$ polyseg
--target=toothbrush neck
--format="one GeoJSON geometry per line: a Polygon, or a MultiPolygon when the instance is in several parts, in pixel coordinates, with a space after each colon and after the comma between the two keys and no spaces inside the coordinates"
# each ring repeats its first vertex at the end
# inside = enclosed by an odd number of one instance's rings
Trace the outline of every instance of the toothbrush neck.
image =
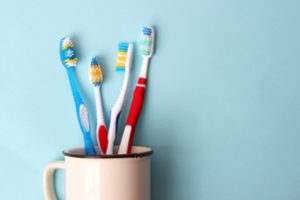
{"type": "Polygon", "coordinates": [[[120,93],[116,102],[112,109],[112,114],[113,112],[114,110],[115,114],[117,114],[122,110],[125,100],[126,95],[128,88],[129,81],[130,75],[130,69],[126,69],[125,71],[125,75],[122,86],[120,93]]]}
{"type": "Polygon", "coordinates": [[[77,103],[81,104],[82,102],[78,87],[76,77],[75,71],[75,67],[69,67],[68,69],[67,67],[67,72],[69,77],[69,81],[71,86],[72,91],[75,101],[77,101],[77,103]]]}
{"type": "Polygon", "coordinates": [[[147,76],[148,68],[150,58],[146,57],[143,59],[143,61],[142,66],[140,74],[140,78],[145,78],[146,80],[147,76]]]}
{"type": "Polygon", "coordinates": [[[101,86],[99,85],[97,86],[95,86],[95,94],[96,106],[97,122],[98,125],[103,124],[105,124],[104,115],[102,106],[101,91],[100,93],[101,88],[100,88],[101,86]]]}

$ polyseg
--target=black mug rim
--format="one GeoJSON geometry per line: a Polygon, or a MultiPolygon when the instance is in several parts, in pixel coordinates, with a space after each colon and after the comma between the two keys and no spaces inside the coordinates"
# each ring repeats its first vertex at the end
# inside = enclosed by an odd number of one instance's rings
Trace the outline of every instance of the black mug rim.
{"type": "MultiPolygon", "coordinates": [[[[79,158],[90,158],[107,159],[125,158],[140,158],[150,156],[153,154],[153,150],[151,148],[142,146],[133,146],[133,148],[143,148],[147,151],[133,153],[127,154],[123,154],[105,155],[101,155],[100,156],[99,151],[97,155],[88,155],[71,152],[77,149],[83,149],[82,147],[74,148],[68,150],[64,150],[63,153],[65,156],[79,158]]],[[[116,148],[118,148],[117,146],[116,148]]]]}

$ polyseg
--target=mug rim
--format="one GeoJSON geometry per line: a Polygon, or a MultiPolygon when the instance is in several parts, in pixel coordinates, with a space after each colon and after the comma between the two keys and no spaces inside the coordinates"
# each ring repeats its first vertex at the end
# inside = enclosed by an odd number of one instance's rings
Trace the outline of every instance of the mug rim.
{"type": "MultiPolygon", "coordinates": [[[[132,153],[128,154],[122,154],[106,155],[102,155],[97,151],[98,154],[96,155],[89,155],[77,153],[71,152],[75,150],[83,149],[83,147],[79,147],[66,150],[63,151],[64,156],[79,158],[95,158],[106,159],[125,158],[140,158],[149,156],[153,154],[153,150],[151,148],[142,146],[132,146],[132,148],[142,148],[145,150],[141,152],[132,153]]],[[[119,147],[114,147],[117,148],[119,147]]]]}

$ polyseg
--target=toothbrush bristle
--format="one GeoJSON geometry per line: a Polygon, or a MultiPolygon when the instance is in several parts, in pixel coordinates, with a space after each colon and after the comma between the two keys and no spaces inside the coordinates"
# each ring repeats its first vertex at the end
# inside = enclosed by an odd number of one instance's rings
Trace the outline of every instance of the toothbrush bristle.
{"type": "Polygon", "coordinates": [[[149,35],[150,36],[152,32],[152,30],[150,28],[146,27],[143,28],[143,32],[145,35],[149,35]]]}
{"type": "Polygon", "coordinates": [[[118,45],[118,54],[116,66],[116,71],[125,71],[126,62],[128,49],[128,43],[123,42],[118,45]]]}
{"type": "Polygon", "coordinates": [[[70,37],[65,37],[61,39],[60,46],[60,52],[61,60],[62,64],[66,67],[75,67],[77,65],[77,61],[78,59],[75,54],[74,46],[72,42],[70,37]]]}
{"type": "Polygon", "coordinates": [[[140,53],[144,56],[150,56],[152,55],[153,47],[153,29],[149,27],[144,27],[142,32],[143,32],[140,42],[140,53]]]}
{"type": "Polygon", "coordinates": [[[93,57],[91,62],[90,69],[90,79],[91,81],[95,86],[101,84],[103,81],[103,76],[102,72],[101,67],[98,62],[96,58],[97,57],[93,57]]]}

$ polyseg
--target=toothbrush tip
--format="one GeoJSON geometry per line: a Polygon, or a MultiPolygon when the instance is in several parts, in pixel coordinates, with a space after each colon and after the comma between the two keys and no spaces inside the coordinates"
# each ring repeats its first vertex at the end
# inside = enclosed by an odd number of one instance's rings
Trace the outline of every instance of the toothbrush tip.
{"type": "Polygon", "coordinates": [[[152,33],[152,29],[149,27],[145,27],[147,26],[143,27],[143,33],[146,35],[150,36],[152,33]]]}
{"type": "Polygon", "coordinates": [[[98,65],[97,57],[95,56],[96,57],[92,57],[91,65],[98,65]]]}

